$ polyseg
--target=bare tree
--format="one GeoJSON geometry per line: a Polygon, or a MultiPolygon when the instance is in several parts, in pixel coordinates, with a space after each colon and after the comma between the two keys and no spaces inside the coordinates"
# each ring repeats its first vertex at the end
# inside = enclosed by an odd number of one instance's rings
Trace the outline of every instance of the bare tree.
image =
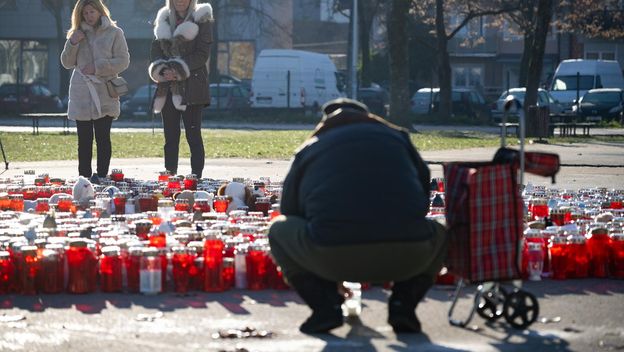
{"type": "Polygon", "coordinates": [[[543,60],[546,44],[546,40],[552,19],[553,13],[553,6],[554,0],[540,0],[537,8],[535,24],[533,35],[533,41],[530,49],[528,61],[525,99],[524,104],[525,113],[528,113],[529,107],[535,105],[537,101],[537,91],[539,87],[543,64],[543,60]]]}
{"type": "Polygon", "coordinates": [[[408,51],[408,41],[406,33],[408,18],[410,10],[410,2],[403,0],[392,0],[388,15],[388,35],[390,70],[391,83],[390,92],[390,109],[389,120],[397,125],[413,129],[409,120],[409,103],[410,99],[408,85],[409,70],[408,51]]]}

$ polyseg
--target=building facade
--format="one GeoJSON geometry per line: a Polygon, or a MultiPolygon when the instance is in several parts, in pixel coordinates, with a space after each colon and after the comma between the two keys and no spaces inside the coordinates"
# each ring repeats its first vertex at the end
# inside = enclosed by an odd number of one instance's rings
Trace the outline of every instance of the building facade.
{"type": "MultiPolygon", "coordinates": [[[[43,6],[40,0],[0,0],[0,83],[30,83],[36,81],[45,83],[51,91],[61,96],[65,96],[67,92],[61,92],[61,67],[59,58],[66,32],[70,26],[70,17],[71,9],[65,4],[62,9],[57,9],[61,16],[62,40],[57,39],[57,24],[51,11],[43,6]]],[[[255,58],[263,48],[292,48],[292,0],[214,0],[210,2],[213,6],[216,17],[218,43],[214,43],[213,50],[218,50],[218,66],[220,73],[233,75],[243,78],[251,78],[255,58]]],[[[131,56],[130,68],[123,74],[133,88],[149,83],[147,68],[150,62],[149,51],[153,34],[153,21],[159,8],[164,6],[165,0],[104,0],[111,11],[112,17],[123,30],[126,36],[131,56]]]]}

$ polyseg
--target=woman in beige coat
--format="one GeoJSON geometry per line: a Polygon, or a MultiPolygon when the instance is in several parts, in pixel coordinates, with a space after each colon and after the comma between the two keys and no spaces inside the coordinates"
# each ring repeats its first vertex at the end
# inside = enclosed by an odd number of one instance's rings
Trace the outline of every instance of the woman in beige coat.
{"type": "Polygon", "coordinates": [[[123,31],[111,20],[109,9],[99,0],[79,0],[73,9],[72,22],[61,58],[62,65],[68,69],[73,69],[69,92],[68,119],[76,121],[78,138],[79,175],[88,177],[98,184],[100,178],[107,176],[112,152],[110,137],[111,122],[120,115],[119,97],[112,98],[106,87],[106,81],[116,77],[129,66],[129,53],[123,31]],[[91,174],[92,147],[94,134],[97,146],[97,174],[91,174]]]}

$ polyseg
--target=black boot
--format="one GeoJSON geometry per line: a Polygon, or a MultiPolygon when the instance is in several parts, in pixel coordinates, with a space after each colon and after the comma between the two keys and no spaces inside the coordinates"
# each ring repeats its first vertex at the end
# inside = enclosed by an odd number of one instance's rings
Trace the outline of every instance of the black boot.
{"type": "Polygon", "coordinates": [[[415,313],[416,306],[424,297],[429,289],[433,284],[433,278],[427,275],[418,275],[406,281],[399,282],[395,282],[392,289],[392,293],[389,299],[388,306],[389,311],[388,322],[396,333],[408,332],[411,333],[421,333],[421,325],[415,313]]]}
{"type": "Polygon", "coordinates": [[[305,302],[312,310],[312,314],[300,327],[300,331],[308,334],[325,333],[343,324],[343,318],[341,306],[345,299],[338,293],[336,283],[321,278],[312,274],[301,274],[288,279],[291,285],[305,302]]]}

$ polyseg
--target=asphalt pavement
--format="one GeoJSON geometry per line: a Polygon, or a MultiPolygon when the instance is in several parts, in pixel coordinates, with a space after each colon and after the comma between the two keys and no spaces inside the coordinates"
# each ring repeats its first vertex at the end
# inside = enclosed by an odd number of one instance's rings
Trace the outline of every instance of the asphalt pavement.
{"type": "MultiPolygon", "coordinates": [[[[513,329],[503,319],[490,323],[476,315],[466,328],[451,327],[447,318],[452,292],[451,286],[435,286],[419,306],[417,312],[423,324],[423,334],[394,334],[386,321],[386,301],[389,293],[378,286],[363,292],[363,311],[359,319],[351,320],[328,335],[308,336],[298,332],[298,325],[311,313],[294,291],[264,291],[233,290],[221,293],[194,293],[183,297],[170,292],[154,296],[130,294],[48,295],[27,296],[13,295],[0,296],[0,351],[267,351],[590,351],[624,351],[624,280],[595,279],[555,281],[547,279],[539,282],[524,282],[523,289],[537,296],[539,304],[539,320],[524,330],[513,329]],[[215,334],[228,329],[244,329],[248,327],[272,334],[265,338],[215,338],[215,334]]],[[[548,179],[527,175],[526,181],[551,187],[575,189],[597,186],[624,189],[624,144],[589,142],[569,145],[535,144],[527,145],[527,150],[541,150],[560,154],[563,166],[554,186],[548,179]]],[[[205,177],[228,179],[236,177],[283,179],[291,162],[286,160],[210,159],[206,161],[205,177]]],[[[474,148],[476,149],[423,152],[424,159],[431,162],[432,176],[442,176],[440,163],[445,161],[490,160],[496,148],[474,148]]],[[[22,174],[27,168],[59,177],[75,177],[77,161],[49,161],[45,162],[11,162],[8,170],[0,171],[0,177],[22,174]]],[[[110,167],[121,168],[127,176],[144,179],[154,178],[162,168],[162,159],[122,159],[114,157],[110,167]]],[[[470,287],[461,294],[455,317],[465,318],[472,304],[474,287],[470,287]]],[[[180,160],[180,173],[190,172],[189,160],[180,160]]]]}

